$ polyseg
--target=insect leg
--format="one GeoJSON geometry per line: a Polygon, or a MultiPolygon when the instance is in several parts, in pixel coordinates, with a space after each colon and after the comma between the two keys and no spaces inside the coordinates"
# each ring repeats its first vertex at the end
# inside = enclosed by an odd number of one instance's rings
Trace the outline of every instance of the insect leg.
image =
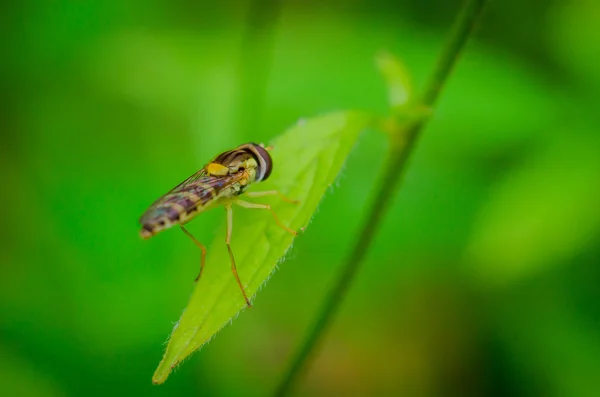
{"type": "Polygon", "coordinates": [[[269,204],[262,204],[252,203],[240,200],[236,200],[233,202],[245,208],[254,209],[266,209],[270,211],[278,225],[279,226],[288,232],[296,236],[297,232],[282,224],[274,211],[269,204]]]}
{"type": "Polygon", "coordinates": [[[181,230],[188,236],[189,236],[196,245],[200,248],[201,252],[201,264],[200,271],[198,275],[195,280],[197,282],[200,278],[202,274],[204,267],[205,264],[206,248],[182,225],[180,225],[181,230]]]}
{"type": "Polygon", "coordinates": [[[271,195],[279,195],[279,196],[282,200],[287,202],[296,204],[300,202],[299,200],[295,200],[288,198],[278,191],[276,190],[269,190],[271,191],[253,192],[249,192],[245,193],[246,198],[247,197],[261,197],[271,195]]]}
{"type": "Polygon", "coordinates": [[[229,255],[231,262],[231,269],[239,286],[240,290],[241,290],[245,300],[248,307],[252,307],[252,306],[248,298],[238,275],[234,258],[230,243],[231,239],[232,230],[233,224],[233,219],[232,221],[233,214],[232,209],[230,204],[226,204],[225,206],[227,213],[227,228],[226,243],[229,255]]]}

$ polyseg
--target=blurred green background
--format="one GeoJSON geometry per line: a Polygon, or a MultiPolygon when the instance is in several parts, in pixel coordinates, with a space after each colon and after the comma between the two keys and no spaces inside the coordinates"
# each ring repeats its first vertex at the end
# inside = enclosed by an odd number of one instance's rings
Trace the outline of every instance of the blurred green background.
{"type": "MultiPolygon", "coordinates": [[[[272,391],[298,345],[361,225],[387,142],[381,134],[367,130],[351,156],[337,186],[325,198],[306,234],[297,239],[289,258],[256,298],[255,304],[177,370],[163,386],[152,386],[150,378],[162,355],[165,341],[190,296],[200,253],[181,232],[173,230],[147,242],[139,239],[137,219],[150,203],[218,153],[247,141],[268,141],[301,118],[347,108],[365,109],[383,115],[387,112],[385,87],[374,66],[374,55],[383,48],[402,58],[421,88],[431,70],[461,1],[223,1],[215,3],[186,1],[30,1],[1,4],[2,48],[0,104],[2,181],[0,280],[0,394],[8,396],[260,396],[272,391]]],[[[438,109],[419,146],[404,182],[350,293],[298,395],[509,396],[600,396],[600,111],[600,3],[594,0],[519,2],[493,1],[441,98],[438,109]]],[[[189,228],[201,241],[211,241],[225,216],[217,209],[195,220],[189,228]]]]}

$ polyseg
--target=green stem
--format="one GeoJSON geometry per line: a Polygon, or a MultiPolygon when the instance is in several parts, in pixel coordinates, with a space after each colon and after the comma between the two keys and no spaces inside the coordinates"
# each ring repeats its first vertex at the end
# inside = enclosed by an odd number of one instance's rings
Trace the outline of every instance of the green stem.
{"type": "MultiPolygon", "coordinates": [[[[422,118],[402,127],[392,135],[392,143],[390,149],[390,160],[376,189],[375,199],[367,218],[366,223],[360,232],[357,242],[342,268],[339,278],[330,293],[314,325],[275,393],[276,396],[284,396],[290,391],[294,383],[303,372],[310,358],[319,344],[338,309],[361,263],[368,251],[382,219],[397,188],[401,181],[406,164],[413,150],[427,119],[422,118]]],[[[421,105],[428,108],[433,106],[468,39],[472,31],[482,14],[484,6],[487,0],[468,0],[458,18],[440,57],[435,70],[421,100],[421,105]]]]}

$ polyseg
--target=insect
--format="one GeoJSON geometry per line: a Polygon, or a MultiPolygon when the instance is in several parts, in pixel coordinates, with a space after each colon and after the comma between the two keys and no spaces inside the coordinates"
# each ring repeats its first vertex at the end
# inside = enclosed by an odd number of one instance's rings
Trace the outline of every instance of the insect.
{"type": "Polygon", "coordinates": [[[270,211],[276,223],[282,228],[295,236],[297,232],[282,224],[270,205],[253,203],[240,200],[239,196],[244,193],[246,197],[261,197],[271,195],[279,195],[284,201],[295,203],[299,201],[289,199],[276,190],[257,192],[245,192],[251,184],[265,180],[270,176],[273,164],[267,149],[262,144],[248,143],[219,155],[197,172],[179,184],[152,204],[140,218],[142,227],[140,234],[142,238],[147,239],[175,225],[179,225],[181,229],[201,251],[201,266],[196,281],[200,279],[205,264],[206,248],[183,226],[199,214],[211,208],[221,205],[225,207],[227,215],[227,224],[226,243],[231,263],[231,269],[248,307],[252,307],[237,272],[235,260],[230,244],[233,224],[232,204],[251,209],[264,209],[270,211]]]}

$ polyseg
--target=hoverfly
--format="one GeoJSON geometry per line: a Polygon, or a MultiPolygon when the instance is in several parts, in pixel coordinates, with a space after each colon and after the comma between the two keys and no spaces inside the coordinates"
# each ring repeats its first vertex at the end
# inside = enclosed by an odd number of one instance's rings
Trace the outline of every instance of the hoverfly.
{"type": "Polygon", "coordinates": [[[231,263],[231,269],[248,307],[251,305],[237,272],[235,260],[230,244],[233,220],[232,204],[251,209],[265,209],[270,211],[276,223],[282,228],[295,236],[297,232],[282,224],[270,205],[253,203],[240,200],[239,196],[244,193],[248,197],[261,197],[271,195],[278,195],[285,201],[293,203],[299,202],[288,199],[276,190],[257,192],[246,192],[247,188],[254,183],[264,181],[270,176],[272,169],[272,159],[268,152],[269,148],[265,148],[262,144],[248,143],[221,154],[204,167],[161,197],[149,207],[139,220],[142,226],[140,233],[142,238],[147,239],[166,229],[178,224],[181,229],[195,244],[201,251],[201,266],[196,281],[200,279],[205,264],[206,248],[183,226],[201,213],[218,205],[223,205],[227,213],[227,224],[226,243],[231,263]]]}

